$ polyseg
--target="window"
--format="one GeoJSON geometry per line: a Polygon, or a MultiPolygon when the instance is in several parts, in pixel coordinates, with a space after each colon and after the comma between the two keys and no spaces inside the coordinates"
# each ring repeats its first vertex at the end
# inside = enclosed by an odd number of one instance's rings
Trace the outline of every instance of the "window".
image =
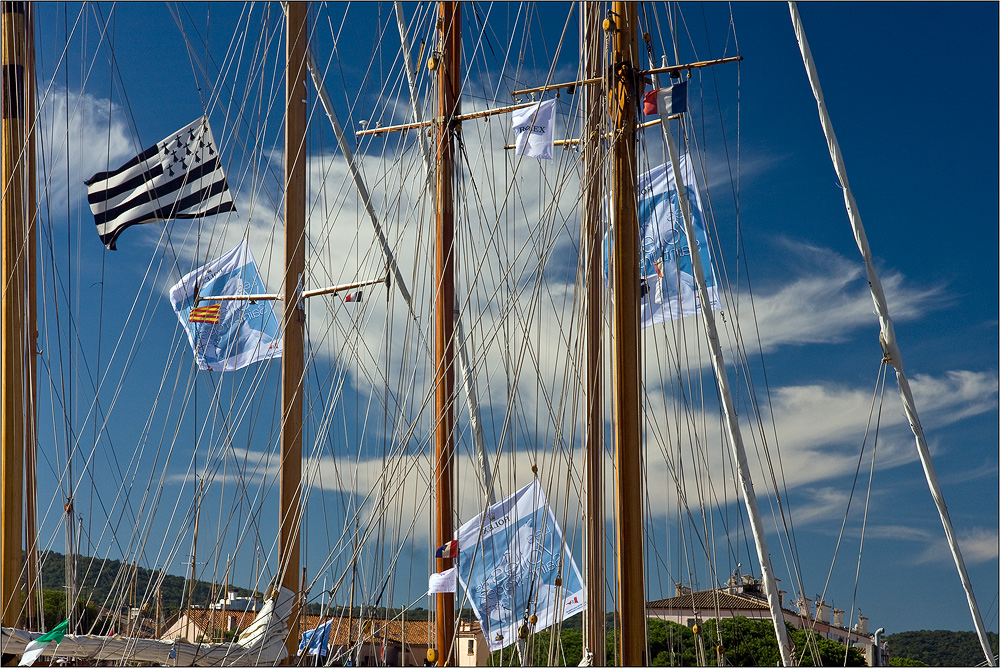
{"type": "Polygon", "coordinates": [[[467,646],[467,655],[475,655],[475,639],[469,639],[467,646]]]}

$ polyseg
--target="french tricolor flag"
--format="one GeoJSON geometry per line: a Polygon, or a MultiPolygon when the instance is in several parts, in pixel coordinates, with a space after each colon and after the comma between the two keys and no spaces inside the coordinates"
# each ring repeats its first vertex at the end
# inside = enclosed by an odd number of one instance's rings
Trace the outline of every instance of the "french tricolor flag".
{"type": "Polygon", "coordinates": [[[446,543],[437,549],[435,555],[436,558],[457,558],[459,553],[459,545],[457,540],[453,540],[446,543]]]}
{"type": "Polygon", "coordinates": [[[345,302],[362,302],[362,292],[363,291],[359,290],[355,292],[348,292],[344,297],[345,302]]]}
{"type": "Polygon", "coordinates": [[[669,87],[651,91],[645,94],[643,101],[643,114],[650,115],[665,114],[670,115],[687,112],[687,82],[681,81],[669,87]]]}

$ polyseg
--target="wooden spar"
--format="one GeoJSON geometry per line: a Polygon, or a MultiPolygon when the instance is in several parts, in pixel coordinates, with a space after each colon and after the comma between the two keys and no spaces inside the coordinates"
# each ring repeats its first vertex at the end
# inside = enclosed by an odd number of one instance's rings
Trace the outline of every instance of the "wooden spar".
{"type": "Polygon", "coordinates": [[[204,479],[199,481],[196,499],[195,521],[193,526],[191,557],[187,585],[187,607],[188,611],[186,618],[185,636],[190,637],[190,628],[192,621],[192,617],[190,610],[193,606],[193,596],[195,584],[197,559],[197,546],[200,521],[200,513],[204,489],[204,479]]]}
{"type": "MultiPolygon", "coordinates": [[[[454,116],[460,112],[461,15],[459,2],[441,2],[439,7],[440,53],[438,76],[438,104],[436,198],[435,315],[435,395],[436,417],[435,444],[435,542],[431,549],[454,539],[453,512],[454,399],[455,391],[454,362],[454,317],[455,297],[454,274],[454,150],[453,135],[456,129],[454,116]]],[[[438,666],[454,665],[454,593],[436,594],[435,639],[438,666]]],[[[436,571],[441,572],[453,567],[453,559],[436,558],[436,571]]]]}
{"type": "Polygon", "coordinates": [[[613,243],[610,273],[612,295],[613,407],[615,451],[615,486],[617,587],[620,628],[620,665],[646,665],[646,633],[643,545],[641,420],[639,310],[640,305],[638,251],[636,114],[641,81],[636,66],[638,58],[636,3],[614,1],[610,16],[612,79],[608,105],[612,134],[610,150],[611,184],[611,212],[613,243]]]}
{"type": "MultiPolygon", "coordinates": [[[[555,146],[576,145],[583,141],[579,138],[570,138],[572,139],[556,140],[552,143],[555,146]]],[[[662,121],[658,118],[657,119],[639,124],[635,127],[638,129],[644,129],[650,127],[661,125],[662,121]]],[[[511,150],[517,147],[514,145],[504,145],[502,149],[511,150]]],[[[672,120],[680,117],[680,114],[668,116],[668,118],[672,120]]],[[[601,137],[607,139],[611,137],[611,133],[606,133],[601,137]]]]}
{"type": "MultiPolygon", "coordinates": [[[[531,102],[459,115],[452,118],[453,122],[459,122],[508,113],[535,105],[538,102],[531,102]]],[[[438,121],[423,121],[356,131],[354,136],[364,136],[384,134],[392,132],[423,128],[432,126],[438,121]]],[[[638,128],[645,128],[660,124],[660,119],[639,124],[638,128]]],[[[556,140],[554,145],[561,145],[580,142],[579,138],[568,140],[556,140]]],[[[514,146],[504,146],[506,150],[514,146]]],[[[597,79],[595,83],[599,82],[603,79],[597,79]]],[[[669,118],[677,118],[676,115],[669,118]]]]}
{"type": "MultiPolygon", "coordinates": [[[[304,363],[304,307],[300,294],[304,283],[306,171],[305,141],[306,117],[306,78],[307,3],[290,1],[287,6],[286,33],[286,50],[287,60],[286,83],[285,174],[285,263],[283,313],[281,465],[280,484],[279,569],[283,587],[292,592],[299,592],[302,423],[303,407],[302,387],[304,363]]],[[[296,655],[298,643],[299,596],[295,594],[288,622],[289,634],[285,640],[289,658],[296,655]]]]}
{"type": "MultiPolygon", "coordinates": [[[[638,76],[642,76],[656,73],[671,72],[698,69],[726,63],[743,61],[743,56],[731,57],[680,65],[635,72],[638,76]]],[[[526,89],[516,90],[511,93],[512,97],[525,94],[545,92],[551,90],[598,84],[603,81],[603,76],[594,76],[583,80],[554,84],[526,89]]]]}
{"type": "Polygon", "coordinates": [[[335,110],[327,92],[318,68],[307,44],[306,54],[309,71],[319,99],[330,122],[339,146],[350,171],[359,196],[376,232],[376,238],[387,261],[389,272],[394,275],[396,287],[403,299],[412,317],[415,317],[412,310],[411,297],[382,227],[372,205],[370,195],[361,174],[353,152],[347,141],[335,110]]]}
{"type": "MultiPolygon", "coordinates": [[[[389,276],[380,278],[303,291],[299,295],[299,299],[306,299],[311,297],[337,293],[347,291],[361,287],[386,283],[389,276]]],[[[284,294],[269,294],[227,295],[200,295],[198,301],[275,301],[284,299],[284,294]]]]}
{"type": "MultiPolygon", "coordinates": [[[[453,116],[451,120],[456,123],[467,120],[482,118],[507,113],[520,109],[530,107],[538,103],[536,102],[529,102],[475,112],[467,114],[460,114],[453,116]]],[[[431,126],[439,123],[440,119],[436,119],[429,121],[417,121],[412,123],[368,129],[354,132],[356,136],[361,136],[382,134],[390,132],[422,128],[431,126]]]]}
{"type": "Polygon", "coordinates": [[[0,242],[2,246],[2,285],[0,303],[1,352],[0,375],[3,420],[0,432],[0,545],[0,620],[3,626],[19,626],[22,612],[22,592],[21,588],[24,497],[24,461],[28,432],[26,428],[28,377],[26,322],[28,294],[26,253],[27,247],[27,179],[25,99],[26,85],[26,2],[3,2],[0,23],[2,34],[2,131],[2,214],[0,224],[0,242]]]}
{"type": "MultiPolygon", "coordinates": [[[[601,120],[602,114],[600,90],[584,89],[583,159],[584,163],[582,233],[584,241],[586,296],[585,335],[586,363],[583,381],[584,390],[586,505],[586,581],[588,606],[585,612],[585,648],[592,654],[591,665],[606,666],[605,597],[604,438],[602,352],[603,343],[602,274],[603,222],[601,210],[602,198],[601,120]]],[[[597,3],[581,1],[581,36],[585,75],[594,76],[603,70],[603,35],[601,31],[601,7],[597,3]]]]}

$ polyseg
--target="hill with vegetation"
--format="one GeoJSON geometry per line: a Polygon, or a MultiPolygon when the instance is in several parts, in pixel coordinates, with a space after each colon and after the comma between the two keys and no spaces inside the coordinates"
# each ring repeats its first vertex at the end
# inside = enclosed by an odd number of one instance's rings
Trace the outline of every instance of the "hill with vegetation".
{"type": "MultiPolygon", "coordinates": [[[[139,567],[116,560],[77,556],[76,561],[78,614],[84,628],[93,628],[95,633],[112,628],[114,622],[103,620],[109,608],[144,607],[151,613],[156,605],[153,583],[159,583],[161,613],[166,619],[184,607],[206,607],[223,597],[223,583],[195,580],[189,594],[185,591],[187,579],[180,576],[161,574],[158,570],[139,567]]],[[[50,629],[66,618],[66,556],[53,550],[40,553],[45,630],[50,629]]],[[[347,606],[335,606],[324,609],[318,602],[311,602],[305,607],[308,614],[367,616],[377,618],[396,618],[401,614],[398,609],[368,606],[355,606],[352,612],[347,606]]],[[[427,620],[429,613],[425,608],[412,608],[406,611],[406,619],[427,620]]],[[[230,586],[239,596],[250,596],[254,594],[250,589],[230,586]]],[[[471,610],[462,610],[462,619],[472,619],[471,610]]]]}
{"type": "MultiPolygon", "coordinates": [[[[76,565],[78,598],[102,606],[115,603],[136,607],[144,604],[155,605],[155,601],[143,600],[143,596],[154,589],[149,583],[160,581],[161,604],[164,610],[175,611],[179,609],[185,596],[186,578],[173,575],[161,575],[160,571],[140,567],[115,560],[76,556],[76,565]],[[130,592],[126,596],[121,592],[130,592]]],[[[53,551],[47,551],[40,554],[42,581],[42,589],[66,592],[66,564],[64,555],[53,551]]],[[[196,580],[190,593],[190,602],[197,606],[206,606],[222,597],[223,583],[213,583],[196,580]]],[[[247,588],[229,587],[241,596],[249,596],[252,592],[247,588]]]]}
{"type": "MultiPolygon", "coordinates": [[[[985,657],[977,635],[972,631],[920,630],[890,634],[886,638],[894,665],[963,666],[976,666],[984,663],[985,657]],[[902,659],[921,663],[902,663],[902,659]]],[[[998,653],[998,633],[987,632],[994,656],[998,653]]]]}

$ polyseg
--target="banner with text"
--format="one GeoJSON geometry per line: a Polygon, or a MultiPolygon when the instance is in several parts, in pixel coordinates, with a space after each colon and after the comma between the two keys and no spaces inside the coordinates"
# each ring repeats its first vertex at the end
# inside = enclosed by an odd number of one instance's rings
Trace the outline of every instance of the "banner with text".
{"type": "Polygon", "coordinates": [[[540,631],[583,610],[587,604],[581,576],[570,551],[564,543],[562,532],[537,479],[510,497],[492,506],[483,514],[464,524],[458,531],[459,551],[458,578],[468,594],[469,602],[478,618],[491,652],[506,646],[517,640],[519,627],[526,616],[537,615],[537,622],[530,627],[531,632],[540,631]],[[562,586],[556,586],[556,577],[562,577],[562,586]]]}

